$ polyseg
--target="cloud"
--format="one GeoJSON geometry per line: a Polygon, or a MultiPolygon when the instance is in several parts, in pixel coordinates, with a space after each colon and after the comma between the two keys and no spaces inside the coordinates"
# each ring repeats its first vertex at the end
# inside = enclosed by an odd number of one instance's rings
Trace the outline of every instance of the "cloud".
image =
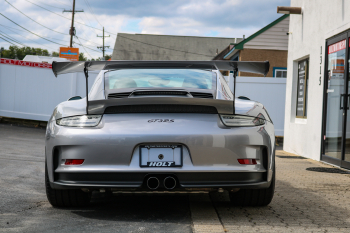
{"type": "MultiPolygon", "coordinates": [[[[85,55],[96,58],[102,55],[97,46],[102,46],[102,39],[96,35],[102,36],[102,31],[87,27],[78,23],[80,22],[96,28],[102,29],[100,23],[105,27],[106,35],[112,35],[106,38],[105,44],[112,47],[106,51],[108,55],[112,52],[117,32],[136,33],[182,35],[197,36],[236,37],[248,36],[282,15],[276,14],[276,6],[281,5],[290,5],[289,0],[271,0],[267,1],[255,0],[134,0],[115,1],[103,0],[95,1],[87,0],[85,1],[76,1],[76,9],[84,9],[84,12],[75,13],[75,26],[77,34],[83,44],[91,49],[86,48],[86,53],[83,47],[76,44],[85,55]]],[[[38,0],[7,0],[15,7],[31,18],[54,31],[48,29],[30,20],[4,1],[0,2],[1,13],[23,27],[47,39],[68,47],[70,38],[69,33],[71,13],[62,13],[63,9],[71,10],[71,0],[38,0]],[[43,8],[50,9],[51,13],[43,8]],[[64,33],[61,34],[53,31],[64,33]],[[29,2],[37,4],[37,6],[29,2]]],[[[32,34],[17,26],[0,15],[0,31],[28,46],[45,48],[51,51],[57,51],[60,46],[32,34]]],[[[0,46],[7,48],[10,44],[0,38],[0,46]]],[[[77,39],[73,40],[78,43],[77,39]]]]}

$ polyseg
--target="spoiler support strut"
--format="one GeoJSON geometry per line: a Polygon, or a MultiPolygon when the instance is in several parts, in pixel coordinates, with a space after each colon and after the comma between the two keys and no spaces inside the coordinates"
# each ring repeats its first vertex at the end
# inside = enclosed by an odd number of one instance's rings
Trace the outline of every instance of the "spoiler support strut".
{"type": "Polygon", "coordinates": [[[86,80],[86,112],[87,116],[89,114],[88,111],[89,104],[88,97],[88,72],[87,63],[85,63],[84,68],[84,72],[86,80]]]}
{"type": "Polygon", "coordinates": [[[234,80],[232,81],[234,81],[233,92],[233,115],[235,115],[235,98],[236,82],[236,78],[238,70],[238,68],[234,67],[233,68],[233,76],[234,80]]]}

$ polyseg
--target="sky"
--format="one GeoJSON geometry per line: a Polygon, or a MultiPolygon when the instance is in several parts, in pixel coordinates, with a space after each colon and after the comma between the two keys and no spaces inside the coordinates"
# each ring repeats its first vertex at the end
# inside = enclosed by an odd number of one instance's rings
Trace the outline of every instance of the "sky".
{"type": "MultiPolygon", "coordinates": [[[[73,47],[78,47],[80,52],[83,52],[88,59],[102,57],[102,51],[96,47],[102,46],[102,38],[96,35],[102,36],[102,27],[105,27],[105,36],[110,36],[105,38],[105,45],[110,46],[105,52],[112,55],[117,33],[134,33],[215,37],[242,38],[244,34],[247,37],[283,15],[276,13],[277,6],[290,6],[290,0],[97,0],[76,0],[76,10],[84,10],[75,14],[75,25],[77,38],[73,39],[74,43],[73,47]]],[[[0,46],[7,49],[10,45],[27,46],[46,49],[50,52],[59,50],[59,47],[68,47],[70,38],[69,33],[72,14],[62,10],[71,10],[73,0],[2,0],[0,4],[0,46]]]]}

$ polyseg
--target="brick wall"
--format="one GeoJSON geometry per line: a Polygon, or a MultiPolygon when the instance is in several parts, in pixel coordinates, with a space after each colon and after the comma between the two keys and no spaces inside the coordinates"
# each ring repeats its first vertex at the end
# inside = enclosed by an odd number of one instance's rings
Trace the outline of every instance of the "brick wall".
{"type": "MultiPolygon", "coordinates": [[[[287,61],[288,51],[274,50],[252,49],[244,49],[240,51],[239,60],[240,61],[264,61],[268,60],[270,63],[270,69],[267,75],[267,77],[273,77],[273,67],[287,67],[287,61]]],[[[243,72],[239,72],[239,76],[248,76],[263,77],[263,75],[254,74],[254,73],[243,72]]]]}

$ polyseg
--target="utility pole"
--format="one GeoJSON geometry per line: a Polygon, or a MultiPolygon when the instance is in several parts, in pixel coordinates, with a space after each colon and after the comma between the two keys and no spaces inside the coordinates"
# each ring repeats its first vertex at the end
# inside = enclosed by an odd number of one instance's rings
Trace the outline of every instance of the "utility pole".
{"type": "Polygon", "coordinates": [[[96,37],[102,37],[103,42],[103,46],[101,47],[97,47],[97,48],[102,50],[103,54],[103,59],[105,59],[105,48],[108,47],[108,48],[111,46],[105,46],[104,40],[105,42],[105,37],[111,37],[109,36],[111,35],[105,36],[104,31],[104,26],[103,29],[103,35],[101,36],[96,35],[98,36],[96,37]]]}
{"type": "Polygon", "coordinates": [[[72,10],[65,10],[64,8],[63,12],[72,12],[72,18],[71,27],[69,31],[70,37],[71,35],[70,40],[70,46],[68,47],[72,47],[73,41],[73,36],[75,36],[76,32],[75,33],[74,22],[74,16],[75,12],[85,12],[82,10],[75,10],[75,0],[73,0],[73,6],[72,10]]]}

